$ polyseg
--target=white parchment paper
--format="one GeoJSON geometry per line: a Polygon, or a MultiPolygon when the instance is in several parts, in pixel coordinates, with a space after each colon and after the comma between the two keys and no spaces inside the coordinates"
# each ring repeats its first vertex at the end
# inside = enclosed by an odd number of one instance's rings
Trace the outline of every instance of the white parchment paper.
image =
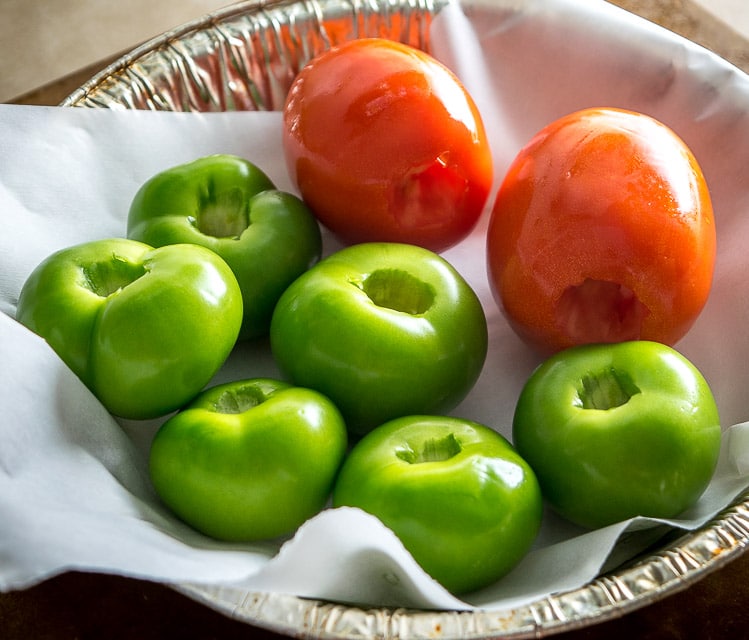
{"type": "MultiPolygon", "coordinates": [[[[84,241],[124,234],[129,201],[143,181],[162,169],[211,153],[237,153],[260,165],[282,189],[292,190],[280,150],[281,121],[277,113],[176,114],[0,105],[0,510],[0,590],[21,589],[67,569],[107,572],[165,582],[224,584],[346,602],[434,608],[505,608],[586,583],[605,567],[637,551],[663,534],[663,524],[692,530],[701,526],[749,486],[748,363],[749,257],[744,246],[749,227],[749,78],[701,48],[600,1],[530,0],[524,3],[507,1],[451,5],[433,23],[434,52],[461,76],[482,110],[493,146],[498,183],[517,150],[542,126],[565,113],[588,106],[617,106],[647,112],[668,124],[691,146],[707,177],[716,211],[719,253],[713,291],[704,313],[678,348],[701,369],[714,389],[725,428],[721,461],[713,482],[699,503],[675,521],[664,523],[638,519],[591,532],[579,530],[548,513],[536,546],[516,571],[489,588],[461,599],[452,596],[421,571],[393,535],[370,516],[353,509],[327,510],[303,525],[292,539],[251,545],[228,545],[205,538],[173,518],[153,494],[146,470],[147,449],[159,422],[115,421],[43,341],[13,320],[18,292],[32,269],[54,250],[84,241]]],[[[489,293],[484,262],[485,217],[470,238],[444,254],[474,286],[484,305],[490,326],[490,354],[478,385],[453,414],[484,422],[507,436],[519,388],[539,361],[508,328],[489,293]]],[[[278,374],[265,343],[239,345],[215,381],[278,374]]],[[[337,246],[326,237],[327,253],[337,246]]]]}

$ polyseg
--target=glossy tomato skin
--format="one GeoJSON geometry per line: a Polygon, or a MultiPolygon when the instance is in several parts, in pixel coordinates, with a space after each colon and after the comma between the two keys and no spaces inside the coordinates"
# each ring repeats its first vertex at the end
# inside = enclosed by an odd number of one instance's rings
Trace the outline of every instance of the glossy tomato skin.
{"type": "Polygon", "coordinates": [[[284,109],[284,150],[289,171],[302,196],[321,222],[344,242],[388,241],[416,244],[438,252],[455,244],[472,230],[485,207],[492,180],[492,159],[483,124],[474,102],[453,73],[426,53],[396,42],[369,37],[341,44],[316,57],[299,73],[290,90],[284,109]]]}
{"type": "Polygon", "coordinates": [[[715,225],[710,197],[702,171],[690,150],[667,126],[644,114],[609,108],[592,108],[570,114],[543,128],[518,155],[506,175],[493,206],[487,237],[488,272],[495,297],[516,333],[543,352],[553,352],[576,344],[642,339],[673,345],[688,331],[703,308],[711,288],[716,248],[715,225]]]}

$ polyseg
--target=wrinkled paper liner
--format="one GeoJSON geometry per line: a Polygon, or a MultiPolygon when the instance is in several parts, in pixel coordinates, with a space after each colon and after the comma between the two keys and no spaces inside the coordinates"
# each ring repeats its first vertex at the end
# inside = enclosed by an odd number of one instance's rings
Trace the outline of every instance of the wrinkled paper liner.
{"type": "MultiPolygon", "coordinates": [[[[356,509],[327,509],[304,524],[291,539],[246,545],[219,543],[202,536],[174,518],[156,498],[147,476],[147,449],[160,421],[134,422],[113,419],[43,341],[13,320],[19,290],[32,269],[52,251],[84,241],[124,235],[128,205],[140,184],[160,170],[211,153],[237,153],[260,165],[281,189],[293,191],[280,150],[280,113],[188,114],[33,107],[0,105],[0,262],[0,404],[0,590],[20,589],[67,570],[106,572],[161,582],[221,585],[349,603],[440,609],[505,609],[586,584],[600,572],[638,554],[671,530],[701,528],[749,486],[749,431],[746,395],[749,343],[745,331],[749,296],[739,296],[749,261],[742,244],[749,235],[749,187],[742,173],[749,164],[749,81],[739,71],[704,50],[604,3],[535,2],[519,9],[476,5],[463,12],[457,2],[441,12],[431,27],[436,54],[460,75],[482,110],[495,154],[496,184],[517,152],[536,130],[561,115],[588,106],[617,106],[646,112],[669,124],[691,147],[706,173],[716,211],[719,253],[711,299],[691,332],[677,347],[701,369],[714,389],[725,427],[720,463],[710,487],[695,506],[674,520],[635,519],[594,531],[584,531],[548,513],[533,550],[511,574],[482,591],[457,599],[424,573],[392,534],[374,518],[356,509]]],[[[463,274],[481,298],[490,328],[490,350],[484,371],[471,395],[451,414],[483,422],[509,437],[514,403],[522,385],[539,360],[509,329],[489,292],[484,261],[486,214],[471,237],[444,254],[463,274]]],[[[266,343],[240,344],[213,382],[278,374],[266,343]]],[[[325,235],[326,254],[338,247],[325,235]]]]}

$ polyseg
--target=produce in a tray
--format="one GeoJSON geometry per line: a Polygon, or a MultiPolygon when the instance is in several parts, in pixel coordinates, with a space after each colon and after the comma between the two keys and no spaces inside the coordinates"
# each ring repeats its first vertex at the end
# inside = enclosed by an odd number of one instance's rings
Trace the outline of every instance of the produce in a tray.
{"type": "Polygon", "coordinates": [[[316,219],[302,201],[295,195],[278,190],[264,172],[246,159],[226,154],[215,154],[169,168],[155,175],[143,184],[134,197],[129,209],[127,237],[155,246],[179,243],[192,243],[204,246],[219,254],[232,268],[242,291],[244,312],[240,340],[267,335],[274,306],[285,288],[299,275],[319,260],[321,253],[321,234],[316,219]]]}
{"type": "Polygon", "coordinates": [[[699,499],[714,473],[720,449],[721,429],[716,402],[706,380],[691,362],[674,349],[657,342],[633,341],[614,344],[583,345],[559,352],[543,363],[531,376],[520,394],[513,421],[513,444],[536,472],[545,497],[562,516],[585,527],[600,527],[637,516],[664,518],[675,517],[699,499]]]}
{"type": "Polygon", "coordinates": [[[440,413],[452,410],[472,389],[482,369],[488,348],[487,322],[479,299],[465,279],[441,256],[415,245],[395,243],[364,243],[347,247],[325,258],[297,279],[283,294],[273,314],[270,332],[271,351],[282,374],[296,385],[312,388],[328,396],[340,409],[351,433],[362,434],[390,419],[411,414],[440,413]]]}
{"type": "Polygon", "coordinates": [[[256,378],[221,384],[203,392],[186,408],[165,422],[156,434],[150,453],[150,475],[159,496],[178,516],[198,530],[218,539],[236,541],[263,540],[289,533],[324,507],[346,450],[347,434],[341,415],[329,400],[315,391],[293,387],[281,381],[256,378]]]}
{"type": "Polygon", "coordinates": [[[379,38],[363,38],[337,45],[310,61],[295,78],[285,103],[283,141],[289,173],[307,204],[323,224],[346,243],[373,241],[409,242],[440,252],[460,241],[473,229],[485,207],[492,182],[492,158],[481,117],[470,95],[452,72],[426,53],[403,44],[379,38]]]}
{"type": "Polygon", "coordinates": [[[486,426],[464,419],[436,416],[412,416],[393,420],[375,429],[356,444],[344,463],[334,488],[333,506],[355,506],[375,515],[396,534],[418,563],[434,578],[453,593],[462,593],[480,588],[498,580],[515,566],[529,550],[540,528],[542,513],[541,491],[533,471],[504,437],[486,426]]]}
{"type": "Polygon", "coordinates": [[[49,256],[30,274],[21,291],[17,307],[16,319],[45,339],[69,367],[89,388],[112,414],[125,418],[142,419],[162,416],[183,406],[205,386],[224,363],[235,344],[242,320],[242,298],[237,280],[225,262],[213,252],[201,246],[184,244],[155,248],[134,240],[115,238],[93,241],[63,249],[49,256]]]}
{"type": "Polygon", "coordinates": [[[545,353],[582,343],[645,339],[673,345],[685,335],[702,310],[711,289],[716,249],[716,232],[711,201],[705,179],[695,157],[670,128],[644,114],[609,108],[592,108],[569,114],[543,128],[518,154],[503,181],[494,204],[487,237],[488,269],[495,296],[511,326],[521,337],[545,353]]]}

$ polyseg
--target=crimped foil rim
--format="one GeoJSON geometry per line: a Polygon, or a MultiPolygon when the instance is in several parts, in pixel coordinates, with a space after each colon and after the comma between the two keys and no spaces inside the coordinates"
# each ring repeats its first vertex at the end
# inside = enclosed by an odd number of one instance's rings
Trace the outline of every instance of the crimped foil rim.
{"type": "MultiPolygon", "coordinates": [[[[500,636],[514,639],[543,637],[591,625],[624,615],[684,589],[741,555],[749,543],[749,491],[740,495],[731,506],[701,529],[685,534],[628,565],[610,572],[577,589],[555,594],[531,603],[501,611],[441,611],[382,608],[362,608],[274,593],[261,593],[195,584],[174,584],[172,588],[209,607],[235,619],[277,632],[311,638],[331,639],[398,638],[402,640],[432,637],[479,640],[500,636]]],[[[206,106],[198,95],[196,108],[191,97],[173,104],[143,84],[145,79],[129,72],[135,67],[149,68],[152,63],[164,73],[164,52],[178,51],[182,43],[200,47],[200,37],[208,30],[219,30],[233,20],[278,8],[299,6],[319,19],[325,17],[318,0],[245,0],[168,31],[132,50],[94,76],[64,100],[60,105],[95,108],[146,108],[156,110],[187,110],[206,106]],[[135,94],[146,95],[141,105],[130,98],[135,94]]],[[[448,0],[403,0],[402,4],[416,12],[433,16],[448,0]]],[[[366,12],[369,0],[340,0],[341,5],[366,12]]],[[[261,109],[273,106],[273,94],[244,107],[261,109]]],[[[428,50],[427,26],[423,26],[421,47],[428,50]]],[[[385,0],[389,7],[397,8],[401,0],[385,0]]],[[[216,109],[226,106],[214,100],[207,107],[216,109]]],[[[327,8],[337,0],[328,0],[327,8]]]]}
{"type": "MultiPolygon", "coordinates": [[[[302,18],[317,21],[343,15],[353,17],[353,32],[376,30],[366,21],[381,14],[378,10],[386,8],[390,13],[408,9],[416,21],[427,20],[447,4],[449,0],[244,0],[207,14],[200,18],[172,29],[144,43],[117,59],[64,99],[58,106],[185,111],[263,110],[280,109],[287,89],[297,71],[315,54],[334,43],[332,38],[345,39],[340,34],[329,39],[322,29],[318,42],[300,43],[300,56],[289,61],[291,68],[287,69],[286,78],[271,77],[266,81],[276,84],[264,95],[252,95],[252,90],[262,94],[262,86],[247,89],[251,95],[242,103],[231,102],[231,97],[198,95],[206,90],[201,85],[200,70],[191,64],[189,48],[230,46],[231,28],[242,17],[267,15],[264,26],[294,28],[297,7],[302,18]],[[173,100],[152,83],[147,74],[152,71],[162,76],[182,76],[176,86],[166,88],[185,94],[173,100]],[[201,41],[201,36],[209,33],[211,37],[201,41]]],[[[418,41],[409,42],[426,51],[430,51],[428,22],[418,25],[418,41]]],[[[403,29],[415,29],[414,24],[408,24],[403,29]]],[[[271,47],[283,44],[272,42],[271,47]]]]}
{"type": "Polygon", "coordinates": [[[210,28],[219,22],[240,15],[261,10],[266,7],[280,4],[279,0],[244,0],[207,14],[197,19],[180,25],[146,41],[118,58],[93,76],[64,99],[59,106],[92,107],[115,107],[104,95],[100,97],[96,95],[104,83],[128,70],[139,61],[175,41],[186,38],[204,29],[210,28]],[[102,103],[96,104],[97,99],[102,103]]]}
{"type": "Polygon", "coordinates": [[[685,534],[664,548],[644,556],[626,567],[612,571],[579,588],[553,594],[528,604],[504,610],[444,611],[399,609],[385,607],[363,608],[275,593],[261,593],[191,584],[172,585],[175,590],[235,619],[276,632],[290,635],[301,634],[307,638],[361,640],[376,638],[384,640],[411,640],[440,637],[444,640],[488,640],[499,637],[515,640],[546,637],[614,619],[682,591],[735,559],[745,551],[749,537],[749,491],[702,529],[685,534]]]}

